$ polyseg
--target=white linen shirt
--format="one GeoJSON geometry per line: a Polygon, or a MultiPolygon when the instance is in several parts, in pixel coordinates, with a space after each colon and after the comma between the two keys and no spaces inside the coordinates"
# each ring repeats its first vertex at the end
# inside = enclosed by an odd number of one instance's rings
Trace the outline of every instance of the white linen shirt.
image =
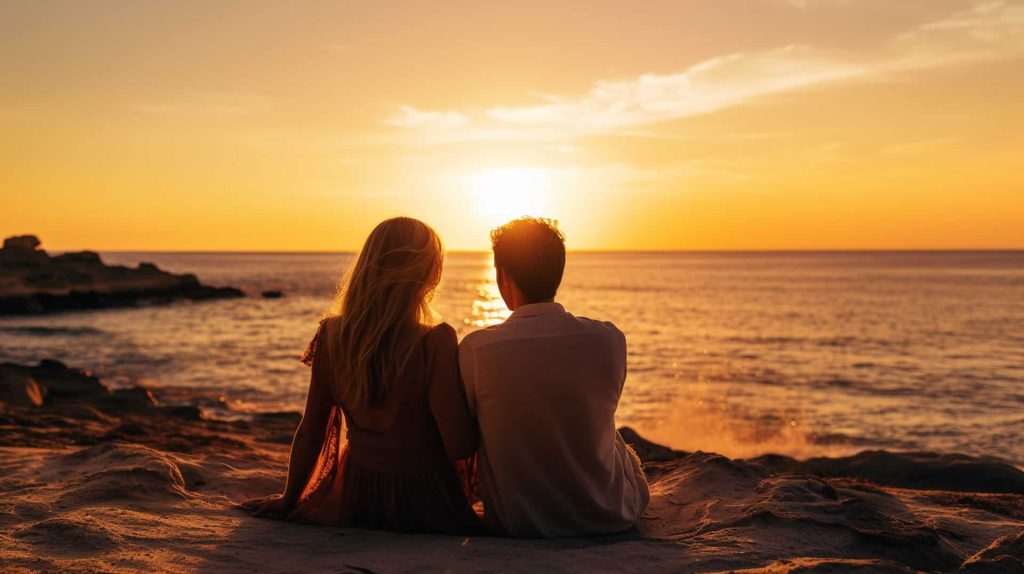
{"type": "Polygon", "coordinates": [[[627,530],[637,522],[649,502],[649,489],[638,459],[616,430],[615,413],[626,376],[626,344],[624,335],[611,323],[572,316],[558,302],[525,305],[517,308],[505,322],[467,335],[460,345],[460,368],[470,407],[480,427],[479,480],[488,525],[508,535],[548,537],[605,534],[627,530]]]}

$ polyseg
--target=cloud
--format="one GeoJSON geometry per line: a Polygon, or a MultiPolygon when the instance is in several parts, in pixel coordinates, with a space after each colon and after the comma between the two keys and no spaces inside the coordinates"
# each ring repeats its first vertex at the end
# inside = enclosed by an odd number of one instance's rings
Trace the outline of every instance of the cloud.
{"type": "Polygon", "coordinates": [[[544,95],[538,104],[471,110],[425,111],[403,105],[398,116],[387,121],[388,125],[418,129],[415,142],[430,144],[458,141],[507,140],[565,141],[596,134],[614,134],[645,137],[645,127],[743,105],[761,97],[811,88],[831,83],[945,67],[975,61],[988,61],[1024,56],[1024,3],[996,1],[977,4],[940,20],[924,23],[878,46],[851,53],[804,45],[791,45],[762,51],[730,54],[705,60],[675,74],[645,74],[629,79],[596,81],[586,93],[574,96],[544,95]]]}
{"type": "Polygon", "coordinates": [[[636,129],[651,124],[710,112],[737,105],[757,96],[786,91],[859,75],[864,73],[856,63],[839,65],[809,47],[793,45],[755,54],[734,54],[705,61],[677,74],[666,75],[646,74],[631,80],[599,81],[584,95],[572,99],[546,95],[544,104],[519,107],[498,107],[476,112],[441,111],[435,112],[422,111],[412,106],[401,106],[398,115],[385,121],[388,125],[406,128],[418,128],[421,142],[437,144],[466,141],[562,140],[588,135],[614,132],[624,136],[647,137],[652,135],[636,129]]]}
{"type": "Polygon", "coordinates": [[[524,107],[498,107],[487,111],[487,116],[503,124],[548,124],[599,132],[639,126],[711,112],[739,104],[757,96],[792,90],[826,82],[860,75],[864,72],[857,64],[839,64],[808,47],[796,45],[754,54],[733,54],[704,61],[680,73],[668,75],[646,74],[631,80],[597,82],[590,91],[581,97],[570,99],[553,99],[549,103],[524,107]]]}
{"type": "Polygon", "coordinates": [[[141,104],[134,106],[135,111],[149,114],[179,116],[243,116],[269,112],[272,108],[272,100],[266,96],[251,94],[194,94],[167,101],[141,104]]]}
{"type": "Polygon", "coordinates": [[[937,31],[966,31],[969,36],[984,40],[999,39],[1008,31],[1019,30],[1024,22],[1024,7],[1015,2],[1011,3],[1004,0],[999,0],[979,3],[970,8],[938,21],[927,23],[919,27],[922,32],[937,31]]]}
{"type": "Polygon", "coordinates": [[[895,44],[899,53],[890,67],[897,71],[904,69],[925,69],[978,61],[987,61],[1017,58],[1024,54],[1024,3],[1019,2],[992,1],[980,3],[937,21],[929,22],[899,36],[895,44]]]}

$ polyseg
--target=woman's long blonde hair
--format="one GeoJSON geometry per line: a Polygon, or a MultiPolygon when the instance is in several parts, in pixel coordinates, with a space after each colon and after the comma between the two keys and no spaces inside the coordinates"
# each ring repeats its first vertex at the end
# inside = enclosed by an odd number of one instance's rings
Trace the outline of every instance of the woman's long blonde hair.
{"type": "Polygon", "coordinates": [[[381,222],[369,235],[353,267],[339,289],[332,315],[337,318],[325,322],[327,353],[337,375],[337,397],[349,408],[377,403],[385,394],[391,383],[401,376],[416,352],[433,319],[430,303],[441,277],[444,253],[440,238],[432,228],[417,219],[398,217],[381,222]]]}

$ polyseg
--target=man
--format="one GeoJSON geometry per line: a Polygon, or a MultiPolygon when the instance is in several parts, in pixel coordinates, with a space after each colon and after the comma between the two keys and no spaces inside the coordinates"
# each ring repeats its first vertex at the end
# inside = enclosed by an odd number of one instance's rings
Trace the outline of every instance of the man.
{"type": "Polygon", "coordinates": [[[546,220],[522,217],[491,232],[498,287],[512,314],[504,323],[469,334],[460,345],[460,365],[469,403],[480,426],[479,480],[487,524],[509,536],[544,537],[605,534],[627,530],[635,524],[649,503],[649,490],[638,459],[616,431],[614,416],[626,376],[626,345],[624,335],[611,323],[573,316],[554,300],[565,266],[564,237],[546,220]]]}

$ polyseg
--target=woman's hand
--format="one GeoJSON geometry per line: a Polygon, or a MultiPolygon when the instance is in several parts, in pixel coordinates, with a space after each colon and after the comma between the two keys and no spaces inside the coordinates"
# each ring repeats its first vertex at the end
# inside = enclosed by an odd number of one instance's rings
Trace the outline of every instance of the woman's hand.
{"type": "Polygon", "coordinates": [[[283,518],[295,508],[295,504],[288,498],[283,495],[271,495],[271,496],[256,498],[245,501],[240,506],[255,517],[279,518],[283,518]]]}

